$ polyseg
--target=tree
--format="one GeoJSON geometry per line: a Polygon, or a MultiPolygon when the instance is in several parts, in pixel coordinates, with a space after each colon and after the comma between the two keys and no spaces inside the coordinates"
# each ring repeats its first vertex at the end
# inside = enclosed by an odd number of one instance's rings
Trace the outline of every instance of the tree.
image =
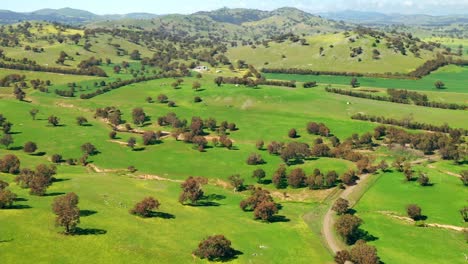
{"type": "Polygon", "coordinates": [[[0,144],[4,145],[7,148],[5,149],[9,149],[9,146],[14,143],[13,137],[9,134],[4,134],[2,138],[0,138],[0,144]]]}
{"type": "Polygon", "coordinates": [[[261,220],[270,222],[274,219],[274,215],[278,213],[278,209],[275,203],[271,201],[262,201],[255,207],[254,211],[254,215],[255,219],[261,219],[261,220]]]}
{"type": "Polygon", "coordinates": [[[55,198],[52,207],[53,212],[56,214],[56,219],[55,221],[57,226],[61,226],[65,227],[65,234],[72,234],[76,231],[76,227],[80,222],[80,211],[77,205],[79,201],[78,196],[74,193],[69,193],[64,196],[62,196],[55,198]]]}
{"type": "Polygon", "coordinates": [[[131,148],[133,151],[136,144],[136,139],[134,137],[130,137],[127,141],[127,146],[131,148]]]}
{"type": "Polygon", "coordinates": [[[354,184],[356,180],[357,176],[356,177],[356,172],[354,170],[350,170],[346,172],[341,176],[341,178],[342,182],[347,185],[349,186],[354,184]]]}
{"type": "Polygon", "coordinates": [[[468,170],[462,170],[460,174],[461,178],[460,178],[462,182],[465,186],[468,186],[468,170]]]}
{"type": "Polygon", "coordinates": [[[197,103],[199,103],[203,101],[201,97],[199,96],[195,96],[194,98],[194,102],[197,103]]]}
{"type": "Polygon", "coordinates": [[[17,196],[9,190],[5,188],[0,188],[0,209],[7,208],[12,206],[17,196]]]}
{"type": "Polygon", "coordinates": [[[349,209],[349,201],[345,199],[341,198],[338,198],[335,202],[332,208],[332,210],[336,212],[339,215],[345,214],[349,209]]]}
{"type": "Polygon", "coordinates": [[[30,141],[25,143],[23,148],[24,152],[29,153],[33,153],[37,150],[37,146],[36,143],[30,141]]]}
{"type": "Polygon", "coordinates": [[[231,184],[234,189],[234,191],[241,191],[245,188],[243,184],[244,183],[244,179],[240,177],[239,173],[228,177],[228,181],[229,180],[231,184]]]}
{"type": "Polygon", "coordinates": [[[258,140],[256,143],[256,147],[258,150],[262,150],[264,146],[264,141],[262,140],[258,140]]]}
{"type": "Polygon", "coordinates": [[[281,150],[281,154],[280,155],[283,161],[288,164],[290,160],[294,160],[297,163],[301,163],[303,159],[310,156],[311,154],[309,147],[309,145],[305,143],[295,142],[290,142],[281,150]]]}
{"type": "Polygon", "coordinates": [[[264,161],[261,156],[262,155],[255,153],[251,153],[253,154],[250,154],[246,162],[247,162],[248,165],[254,165],[263,164],[264,162],[264,161]]]}
{"type": "Polygon", "coordinates": [[[351,244],[354,242],[358,234],[359,227],[362,223],[361,219],[353,215],[347,214],[345,214],[340,216],[337,220],[334,225],[337,232],[343,239],[345,239],[346,243],[351,244]]]}
{"type": "Polygon", "coordinates": [[[190,200],[191,204],[196,204],[199,200],[203,198],[204,194],[203,190],[202,189],[202,184],[206,184],[207,180],[203,178],[196,178],[191,176],[187,179],[181,184],[182,192],[179,197],[179,202],[183,204],[188,200],[190,200]]]}
{"type": "Polygon", "coordinates": [[[92,155],[90,156],[97,154],[98,152],[97,148],[92,144],[88,142],[88,143],[83,144],[81,147],[82,152],[85,154],[92,155]]]}
{"type": "Polygon", "coordinates": [[[217,77],[214,79],[215,84],[219,87],[221,86],[224,81],[223,82],[223,77],[219,77],[221,76],[217,77]]]}
{"type": "Polygon", "coordinates": [[[435,82],[434,85],[437,89],[443,89],[445,88],[445,84],[441,81],[439,80],[435,82]]]}
{"type": "Polygon", "coordinates": [[[88,121],[85,117],[81,116],[77,117],[76,120],[78,125],[81,126],[86,125],[84,124],[88,123],[88,121]]]}
{"type": "Polygon", "coordinates": [[[359,83],[357,78],[353,77],[351,80],[350,84],[352,88],[355,88],[359,86],[359,83]]]}
{"type": "Polygon", "coordinates": [[[341,250],[341,251],[336,252],[334,259],[337,264],[344,264],[350,261],[351,261],[351,256],[349,252],[350,251],[345,250],[341,250]]]}
{"type": "Polygon", "coordinates": [[[159,96],[158,94],[157,101],[160,103],[167,103],[168,99],[168,97],[164,94],[160,94],[159,96]]]}
{"type": "Polygon", "coordinates": [[[419,175],[418,180],[417,178],[418,183],[422,186],[429,186],[430,184],[430,180],[426,173],[420,172],[419,175]]]}
{"type": "Polygon", "coordinates": [[[48,117],[48,123],[55,127],[59,125],[59,121],[60,121],[58,117],[53,115],[52,115],[48,117]]]}
{"type": "Polygon", "coordinates": [[[109,133],[109,138],[112,139],[116,139],[117,133],[116,131],[112,131],[110,132],[109,133]]]}
{"type": "Polygon", "coordinates": [[[380,263],[379,257],[377,255],[377,251],[375,247],[367,244],[362,240],[358,240],[354,246],[350,251],[351,259],[352,262],[358,264],[376,264],[380,263]]]}
{"type": "Polygon", "coordinates": [[[210,236],[205,239],[199,243],[198,248],[192,253],[202,259],[207,259],[211,261],[226,260],[233,257],[236,251],[231,247],[231,241],[226,238],[225,236],[221,235],[213,235],[215,236],[210,236]]]}
{"type": "Polygon", "coordinates": [[[54,163],[58,163],[62,162],[62,155],[58,154],[54,154],[53,156],[52,154],[51,161],[54,163]]]}
{"type": "Polygon", "coordinates": [[[143,217],[150,217],[152,214],[152,210],[154,209],[158,209],[160,205],[159,201],[155,199],[152,197],[146,197],[141,201],[136,204],[134,208],[130,210],[130,213],[133,214],[143,217]]]}
{"type": "Polygon", "coordinates": [[[306,178],[304,170],[301,168],[297,168],[293,170],[292,170],[288,176],[287,181],[287,182],[291,187],[296,188],[302,187],[304,185],[306,178]]]}
{"type": "Polygon", "coordinates": [[[141,55],[139,51],[137,50],[133,50],[130,55],[130,58],[133,60],[141,60],[141,55]]]}
{"type": "Polygon", "coordinates": [[[135,108],[132,110],[132,114],[133,122],[135,125],[143,125],[147,118],[147,117],[145,113],[142,108],[135,108]]]}
{"type": "Polygon", "coordinates": [[[290,138],[297,138],[298,134],[297,136],[297,132],[296,129],[292,128],[293,129],[289,130],[288,135],[290,138]]]}
{"type": "Polygon", "coordinates": [[[279,188],[284,188],[287,186],[286,177],[286,168],[284,165],[280,165],[280,166],[275,172],[272,177],[272,181],[276,188],[281,189],[279,188]]]}
{"type": "Polygon", "coordinates": [[[20,161],[17,156],[10,154],[6,155],[0,161],[0,172],[6,173],[15,174],[19,173],[20,169],[20,161]]]}
{"type": "Polygon", "coordinates": [[[468,222],[468,207],[466,206],[460,210],[460,213],[464,221],[464,222],[468,222]]]}
{"type": "Polygon", "coordinates": [[[200,82],[196,81],[194,83],[193,81],[192,88],[193,90],[198,91],[201,87],[201,86],[200,82]]]}
{"type": "Polygon", "coordinates": [[[145,131],[142,136],[144,146],[145,145],[151,145],[156,143],[159,139],[158,135],[153,131],[145,131]]]}
{"type": "Polygon", "coordinates": [[[266,174],[264,170],[260,168],[256,169],[253,173],[252,177],[257,179],[257,182],[260,183],[262,182],[263,178],[267,177],[266,176],[266,174]]]}
{"type": "Polygon", "coordinates": [[[422,211],[420,207],[418,205],[414,204],[410,204],[406,207],[407,213],[407,215],[411,218],[416,221],[420,219],[421,219],[422,216],[421,211],[422,211]]]}
{"type": "Polygon", "coordinates": [[[36,116],[39,112],[39,110],[35,108],[33,110],[32,108],[29,112],[33,120],[36,120],[36,116]]]}

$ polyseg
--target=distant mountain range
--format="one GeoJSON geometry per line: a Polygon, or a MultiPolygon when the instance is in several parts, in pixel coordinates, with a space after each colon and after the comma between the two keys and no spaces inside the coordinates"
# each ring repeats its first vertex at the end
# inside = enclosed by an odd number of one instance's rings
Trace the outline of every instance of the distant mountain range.
{"type": "Polygon", "coordinates": [[[10,24],[22,21],[40,20],[43,21],[55,22],[73,24],[83,24],[95,21],[111,20],[130,19],[151,19],[159,16],[158,15],[146,13],[132,13],[120,15],[99,15],[83,10],[68,8],[63,8],[61,9],[43,9],[32,12],[23,13],[6,10],[0,10],[0,23],[5,24],[10,24]]]}
{"type": "Polygon", "coordinates": [[[359,24],[378,25],[396,24],[417,25],[428,25],[430,26],[445,25],[457,23],[461,23],[465,24],[468,23],[468,15],[433,16],[424,14],[413,14],[409,15],[397,14],[386,14],[375,12],[366,12],[350,10],[335,12],[319,13],[322,17],[335,20],[355,23],[359,24]]]}
{"type": "MultiPolygon", "coordinates": [[[[277,18],[286,16],[298,22],[302,19],[306,21],[312,18],[316,19],[320,17],[337,21],[343,21],[358,24],[378,25],[393,24],[422,25],[444,25],[456,23],[468,23],[468,15],[439,16],[421,15],[386,14],[375,12],[365,12],[349,10],[345,11],[321,13],[315,15],[298,9],[285,7],[271,11],[266,11],[251,9],[234,9],[224,8],[212,11],[204,11],[195,13],[187,16],[208,17],[217,22],[239,25],[246,23],[255,22],[275,17],[277,18]]],[[[147,13],[137,13],[106,15],[99,15],[83,10],[68,8],[63,8],[59,9],[43,9],[32,12],[23,13],[6,10],[0,10],[0,24],[10,24],[22,21],[38,20],[71,24],[85,24],[105,21],[126,20],[148,20],[166,16],[147,13]]]]}

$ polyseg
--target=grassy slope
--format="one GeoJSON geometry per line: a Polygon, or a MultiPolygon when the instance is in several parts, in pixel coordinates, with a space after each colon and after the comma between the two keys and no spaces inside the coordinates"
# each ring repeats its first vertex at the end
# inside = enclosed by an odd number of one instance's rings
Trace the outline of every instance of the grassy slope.
{"type": "Polygon", "coordinates": [[[305,46],[288,42],[280,43],[271,42],[270,47],[266,48],[262,45],[258,45],[255,50],[249,46],[243,46],[229,49],[227,55],[232,61],[242,59],[258,68],[266,67],[269,68],[306,68],[315,70],[330,71],[376,72],[374,73],[397,72],[408,72],[413,70],[422,64],[433,56],[429,51],[421,51],[421,58],[416,58],[411,53],[406,56],[401,55],[386,47],[386,41],[382,41],[375,48],[371,46],[375,41],[374,37],[367,36],[359,38],[354,43],[350,43],[343,33],[320,35],[307,38],[309,45],[305,46]],[[350,56],[350,48],[361,46],[364,50],[362,55],[352,58],[350,56]],[[372,59],[372,49],[378,49],[381,54],[381,59],[377,60],[372,59]],[[324,57],[319,54],[319,47],[324,47],[324,57]],[[358,57],[363,60],[358,62],[358,57]],[[282,58],[283,54],[287,58],[282,58]],[[264,64],[268,61],[268,65],[264,64]],[[332,49],[330,45],[334,46],[332,49]]]}

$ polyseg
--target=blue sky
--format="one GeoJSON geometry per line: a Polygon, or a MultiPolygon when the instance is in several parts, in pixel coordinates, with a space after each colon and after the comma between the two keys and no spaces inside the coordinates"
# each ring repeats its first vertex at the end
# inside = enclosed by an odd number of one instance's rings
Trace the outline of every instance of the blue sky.
{"type": "Polygon", "coordinates": [[[265,10],[270,10],[285,6],[296,7],[313,13],[320,12],[348,10],[348,9],[364,11],[374,11],[386,13],[404,13],[408,14],[421,13],[437,15],[452,14],[468,14],[468,0],[268,0],[240,0],[236,1],[228,0],[117,0],[108,1],[110,0],[0,0],[2,2],[0,8],[9,10],[26,12],[44,8],[56,8],[69,7],[87,10],[99,14],[118,14],[134,12],[144,12],[160,14],[177,13],[190,13],[202,10],[214,10],[225,6],[233,8],[239,7],[246,8],[253,8],[265,10]]]}

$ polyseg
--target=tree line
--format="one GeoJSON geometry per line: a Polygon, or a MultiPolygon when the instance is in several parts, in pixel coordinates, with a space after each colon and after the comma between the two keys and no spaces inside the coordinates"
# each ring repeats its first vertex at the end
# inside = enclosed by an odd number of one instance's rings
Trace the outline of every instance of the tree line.
{"type": "Polygon", "coordinates": [[[409,91],[405,90],[393,89],[387,89],[387,94],[390,96],[375,95],[370,93],[354,91],[345,89],[326,87],[325,90],[330,93],[334,93],[348,96],[369,99],[373,100],[384,101],[403,104],[411,104],[410,98],[413,103],[419,106],[437,108],[455,110],[464,110],[468,109],[468,106],[463,104],[449,103],[437,102],[433,101],[429,101],[426,95],[416,92],[409,91]]]}

